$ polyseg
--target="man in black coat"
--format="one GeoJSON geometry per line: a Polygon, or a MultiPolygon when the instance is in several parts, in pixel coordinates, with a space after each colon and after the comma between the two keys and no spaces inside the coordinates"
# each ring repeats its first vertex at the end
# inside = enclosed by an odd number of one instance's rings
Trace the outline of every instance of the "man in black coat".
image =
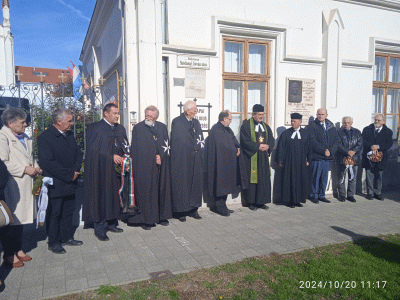
{"type": "Polygon", "coordinates": [[[342,117],[342,127],[338,131],[338,150],[336,156],[337,160],[337,164],[339,167],[339,183],[338,187],[339,201],[344,202],[346,198],[346,192],[345,183],[346,173],[348,173],[347,199],[352,202],[357,202],[354,197],[356,190],[356,182],[358,167],[361,161],[361,155],[363,146],[363,142],[361,132],[357,129],[352,127],[353,122],[353,118],[348,116],[342,117]],[[350,161],[354,162],[354,165],[347,163],[350,161]],[[344,163],[346,160],[346,166],[344,163]]]}
{"type": "Polygon", "coordinates": [[[82,215],[83,220],[87,223],[94,223],[94,231],[96,238],[102,241],[108,241],[107,232],[121,233],[123,230],[117,227],[120,214],[123,203],[119,196],[119,190],[121,187],[121,175],[116,172],[115,166],[122,164],[124,156],[129,156],[130,149],[126,134],[126,130],[122,125],[118,124],[120,114],[118,106],[114,103],[107,103],[103,109],[103,119],[88,126],[87,135],[84,174],[84,186],[85,192],[82,215]]]}
{"type": "Polygon", "coordinates": [[[77,187],[77,180],[81,167],[83,157],[83,153],[77,144],[73,134],[70,129],[73,124],[73,114],[69,109],[59,108],[53,112],[53,125],[38,136],[38,149],[39,163],[45,177],[51,177],[53,180],[53,185],[49,185],[48,191],[49,197],[48,206],[46,212],[46,227],[48,234],[48,247],[53,253],[62,254],[66,252],[63,246],[79,246],[83,243],[74,239],[72,221],[75,204],[75,191],[77,187]]]}
{"type": "Polygon", "coordinates": [[[309,130],[312,152],[311,159],[312,177],[311,181],[312,181],[311,193],[309,198],[312,202],[317,203],[321,201],[328,203],[332,202],[324,197],[327,185],[329,172],[333,159],[338,147],[337,131],[333,124],[330,120],[326,119],[328,115],[326,109],[321,108],[317,110],[317,119],[310,123],[306,129],[309,130]]]}
{"type": "Polygon", "coordinates": [[[386,167],[389,159],[387,151],[393,146],[393,132],[385,124],[385,117],[381,114],[377,114],[374,119],[374,123],[364,128],[362,133],[364,149],[363,152],[363,166],[366,170],[367,194],[367,199],[372,200],[374,197],[379,200],[385,200],[381,193],[382,187],[382,177],[383,171],[386,167]],[[379,151],[382,153],[382,160],[378,162],[372,162],[369,158],[373,155],[377,155],[379,151]]]}
{"type": "Polygon", "coordinates": [[[243,122],[240,132],[240,140],[241,148],[244,154],[245,161],[250,182],[249,181],[249,186],[244,192],[244,202],[249,205],[249,210],[256,210],[259,208],[267,210],[268,208],[267,203],[271,203],[271,185],[269,156],[274,146],[275,142],[271,128],[263,121],[265,115],[263,106],[259,104],[255,104],[253,107],[253,113],[251,118],[243,122]]]}
{"type": "Polygon", "coordinates": [[[156,121],[160,111],[154,106],[150,106],[145,109],[145,120],[135,125],[132,131],[131,151],[134,179],[135,202],[137,209],[137,214],[128,218],[128,223],[141,223],[144,230],[149,230],[157,223],[167,226],[172,215],[170,172],[170,150],[167,126],[160,122],[156,121]]]}
{"type": "Polygon", "coordinates": [[[228,216],[234,211],[228,209],[226,205],[227,195],[232,194],[239,194],[240,188],[246,189],[248,185],[248,181],[245,163],[240,149],[240,145],[235,136],[232,130],[229,126],[232,121],[232,114],[226,110],[219,113],[219,122],[212,127],[206,140],[206,157],[207,185],[208,195],[215,197],[215,212],[223,216],[228,216]]]}
{"type": "Polygon", "coordinates": [[[194,118],[197,113],[197,104],[193,101],[187,101],[183,107],[184,112],[179,116],[173,119],[171,127],[171,160],[172,202],[173,212],[178,219],[182,222],[186,221],[186,216],[188,215],[196,219],[202,219],[197,210],[202,204],[202,182],[203,176],[202,155],[204,147],[204,140],[203,135],[199,121],[194,118]]]}
{"type": "Polygon", "coordinates": [[[298,113],[291,113],[291,125],[292,127],[286,130],[281,134],[276,151],[275,160],[282,169],[282,175],[281,202],[292,208],[296,207],[303,207],[302,203],[306,203],[307,191],[306,187],[308,182],[308,168],[310,160],[310,143],[309,132],[305,129],[301,127],[302,119],[302,115],[298,113]]]}

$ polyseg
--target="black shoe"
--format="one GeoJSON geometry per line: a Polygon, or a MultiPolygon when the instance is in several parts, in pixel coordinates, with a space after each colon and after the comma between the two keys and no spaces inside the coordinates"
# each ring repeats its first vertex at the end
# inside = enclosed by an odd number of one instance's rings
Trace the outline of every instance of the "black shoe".
{"type": "Polygon", "coordinates": [[[72,239],[68,240],[67,242],[63,243],[60,244],[63,246],[79,246],[83,245],[83,242],[78,240],[72,239]]]}
{"type": "Polygon", "coordinates": [[[111,226],[106,229],[110,232],[117,233],[122,233],[123,231],[123,229],[121,228],[119,228],[115,226],[111,226]]]}
{"type": "Polygon", "coordinates": [[[339,196],[338,199],[340,202],[345,202],[345,197],[343,196],[339,196]]]}
{"type": "Polygon", "coordinates": [[[197,210],[196,212],[190,214],[190,216],[194,218],[195,219],[199,220],[203,218],[198,214],[197,210]]]}
{"type": "Polygon", "coordinates": [[[366,197],[366,199],[371,200],[373,200],[374,196],[373,198],[373,195],[368,194],[366,197]]]}
{"type": "Polygon", "coordinates": [[[95,237],[100,241],[109,241],[109,239],[107,235],[105,234],[99,235],[95,234],[95,237]]]}
{"type": "Polygon", "coordinates": [[[268,206],[264,205],[263,205],[258,208],[262,209],[267,210],[270,208],[268,206]]]}
{"type": "Polygon", "coordinates": [[[253,205],[251,205],[250,204],[249,209],[255,211],[257,210],[257,207],[253,205]]]}
{"type": "Polygon", "coordinates": [[[57,245],[49,246],[48,245],[48,249],[54,253],[57,254],[65,254],[66,252],[66,250],[59,244],[55,244],[57,245]]]}
{"type": "Polygon", "coordinates": [[[229,210],[226,211],[230,214],[234,213],[234,210],[227,209],[229,210]]]}
{"type": "Polygon", "coordinates": [[[317,204],[319,203],[319,200],[313,197],[310,197],[309,200],[314,203],[317,204]]]}
{"type": "Polygon", "coordinates": [[[375,198],[378,200],[383,201],[384,199],[385,198],[381,195],[379,195],[375,194],[374,197],[375,198]]]}
{"type": "Polygon", "coordinates": [[[144,224],[141,225],[142,229],[147,230],[151,230],[151,226],[144,224]]]}
{"type": "Polygon", "coordinates": [[[161,220],[159,224],[163,226],[168,226],[169,225],[169,221],[167,220],[163,220],[162,222],[161,220]]]}
{"type": "Polygon", "coordinates": [[[230,216],[230,212],[229,214],[228,210],[221,211],[217,210],[215,212],[220,215],[223,216],[227,217],[230,216]]]}
{"type": "Polygon", "coordinates": [[[326,199],[324,196],[323,198],[319,198],[319,202],[320,201],[327,203],[331,203],[331,201],[326,199]]]}
{"type": "Polygon", "coordinates": [[[302,207],[304,206],[300,203],[295,203],[297,204],[293,204],[298,207],[302,207]]]}
{"type": "Polygon", "coordinates": [[[185,222],[186,221],[186,217],[184,216],[180,217],[177,219],[182,222],[185,222]]]}
{"type": "Polygon", "coordinates": [[[287,206],[291,208],[295,208],[296,206],[293,204],[288,204],[287,206]]]}
{"type": "Polygon", "coordinates": [[[356,198],[355,200],[354,196],[348,196],[347,199],[348,201],[356,203],[354,202],[356,202],[356,198]]]}

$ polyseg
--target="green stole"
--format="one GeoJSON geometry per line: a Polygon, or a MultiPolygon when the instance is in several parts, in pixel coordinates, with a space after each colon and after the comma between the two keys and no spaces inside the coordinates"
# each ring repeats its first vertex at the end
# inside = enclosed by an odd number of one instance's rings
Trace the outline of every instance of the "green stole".
{"type": "MultiPolygon", "coordinates": [[[[251,158],[251,170],[250,183],[257,184],[258,182],[258,171],[257,167],[258,157],[258,150],[251,158]]],[[[252,116],[250,119],[250,127],[251,137],[252,141],[257,143],[256,138],[254,124],[254,120],[252,116]]],[[[262,123],[266,133],[266,142],[268,142],[268,132],[265,123],[262,123]]]]}

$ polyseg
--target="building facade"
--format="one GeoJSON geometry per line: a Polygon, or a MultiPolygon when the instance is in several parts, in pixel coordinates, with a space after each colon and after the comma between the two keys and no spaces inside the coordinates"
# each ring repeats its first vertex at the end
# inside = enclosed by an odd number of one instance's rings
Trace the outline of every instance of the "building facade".
{"type": "MultiPolygon", "coordinates": [[[[320,107],[327,108],[329,119],[339,126],[343,116],[351,115],[354,119],[354,127],[361,129],[371,123],[376,113],[384,113],[396,139],[399,125],[400,57],[400,1],[390,0],[325,0],[239,1],[217,0],[191,1],[169,0],[158,1],[142,0],[116,0],[112,1],[98,0],[92,18],[82,50],[81,60],[95,84],[104,89],[115,89],[126,98],[121,104],[124,125],[129,128],[129,124],[143,119],[144,108],[152,104],[160,108],[160,120],[170,125],[172,119],[180,114],[180,103],[196,97],[198,104],[204,106],[211,104],[211,108],[204,107],[198,115],[204,129],[217,122],[218,113],[225,108],[233,112],[232,128],[237,134],[243,120],[249,117],[253,105],[258,102],[266,106],[267,120],[277,137],[289,125],[288,117],[291,111],[303,112],[304,117],[303,124],[307,124],[320,107]]],[[[392,152],[394,160],[398,150],[395,146],[392,152]]],[[[389,172],[398,172],[396,163],[389,172]]],[[[388,178],[386,186],[393,184],[388,178]]]]}

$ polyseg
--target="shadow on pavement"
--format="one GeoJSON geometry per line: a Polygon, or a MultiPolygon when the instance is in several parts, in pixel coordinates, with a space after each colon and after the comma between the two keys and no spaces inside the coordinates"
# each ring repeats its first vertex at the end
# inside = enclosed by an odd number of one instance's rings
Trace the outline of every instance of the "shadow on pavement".
{"type": "Polygon", "coordinates": [[[360,246],[364,251],[369,253],[378,258],[383,259],[390,262],[394,262],[400,264],[400,245],[385,241],[378,237],[361,235],[349,230],[340,227],[334,226],[330,226],[335,230],[352,238],[354,244],[360,246]],[[384,249],[384,251],[381,250],[384,249]]]}

